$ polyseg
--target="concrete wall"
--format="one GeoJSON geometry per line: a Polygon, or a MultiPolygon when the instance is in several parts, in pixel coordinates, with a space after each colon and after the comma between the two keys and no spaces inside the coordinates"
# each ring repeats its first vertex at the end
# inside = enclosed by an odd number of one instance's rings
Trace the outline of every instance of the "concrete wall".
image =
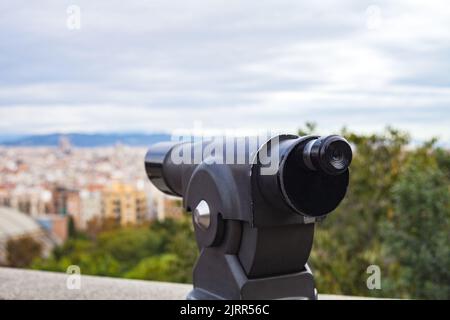
{"type": "MultiPolygon", "coordinates": [[[[191,285],[183,284],[110,278],[105,277],[81,276],[80,281],[67,274],[61,273],[48,272],[6,268],[0,268],[0,299],[62,299],[66,300],[79,299],[86,299],[90,300],[101,299],[115,299],[124,300],[128,299],[141,300],[151,300],[156,299],[161,300],[184,299],[192,287],[191,285]],[[79,289],[75,289],[78,283],[80,285],[79,289]]],[[[324,295],[319,295],[319,299],[333,300],[340,299],[364,299],[366,298],[344,296],[324,295]]]]}

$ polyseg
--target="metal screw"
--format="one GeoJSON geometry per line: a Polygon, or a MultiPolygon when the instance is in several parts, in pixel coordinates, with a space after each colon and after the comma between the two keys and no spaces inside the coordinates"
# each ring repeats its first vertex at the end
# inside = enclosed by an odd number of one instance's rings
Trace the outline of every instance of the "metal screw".
{"type": "Polygon", "coordinates": [[[209,227],[210,223],[210,209],[208,204],[205,200],[201,200],[197,206],[194,211],[194,219],[195,223],[201,227],[201,228],[206,229],[209,227]]]}

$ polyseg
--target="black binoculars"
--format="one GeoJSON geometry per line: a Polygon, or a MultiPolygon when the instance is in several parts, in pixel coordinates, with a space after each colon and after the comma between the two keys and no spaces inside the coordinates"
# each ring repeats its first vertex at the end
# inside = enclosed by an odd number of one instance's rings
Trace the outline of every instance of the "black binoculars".
{"type": "Polygon", "coordinates": [[[150,147],[146,155],[145,166],[148,177],[157,188],[167,194],[182,197],[185,210],[192,213],[194,228],[200,255],[194,269],[193,277],[194,287],[187,299],[318,299],[313,276],[307,263],[312,245],[315,224],[336,208],[345,196],[349,181],[349,168],[352,158],[352,151],[348,142],[342,137],[334,135],[324,137],[314,136],[279,135],[263,141],[253,137],[168,142],[158,143],[150,147]]]}

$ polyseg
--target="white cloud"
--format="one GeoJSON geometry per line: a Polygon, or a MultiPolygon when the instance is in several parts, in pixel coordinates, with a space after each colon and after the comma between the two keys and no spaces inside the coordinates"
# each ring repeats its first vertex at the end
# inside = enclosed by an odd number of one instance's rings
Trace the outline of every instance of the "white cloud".
{"type": "Polygon", "coordinates": [[[207,6],[204,1],[103,1],[75,1],[81,9],[81,30],[75,31],[66,29],[66,7],[73,3],[46,1],[35,2],[11,0],[0,3],[0,134],[69,131],[167,131],[192,125],[198,119],[206,126],[224,128],[237,127],[294,130],[306,120],[317,121],[323,130],[336,130],[344,125],[359,131],[379,130],[388,124],[413,131],[413,135],[424,138],[435,134],[450,140],[450,60],[450,5],[443,1],[345,1],[308,2],[291,0],[275,1],[210,1],[207,6]],[[369,18],[367,7],[377,5],[375,25],[369,18]]]}

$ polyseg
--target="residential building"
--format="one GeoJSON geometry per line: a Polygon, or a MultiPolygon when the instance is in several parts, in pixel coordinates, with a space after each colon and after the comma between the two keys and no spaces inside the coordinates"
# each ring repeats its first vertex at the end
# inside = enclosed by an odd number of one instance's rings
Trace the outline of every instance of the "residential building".
{"type": "Polygon", "coordinates": [[[103,204],[102,217],[105,219],[110,219],[121,225],[132,225],[142,223],[147,217],[147,198],[145,192],[144,192],[129,184],[117,183],[113,183],[103,191],[103,204]]]}

